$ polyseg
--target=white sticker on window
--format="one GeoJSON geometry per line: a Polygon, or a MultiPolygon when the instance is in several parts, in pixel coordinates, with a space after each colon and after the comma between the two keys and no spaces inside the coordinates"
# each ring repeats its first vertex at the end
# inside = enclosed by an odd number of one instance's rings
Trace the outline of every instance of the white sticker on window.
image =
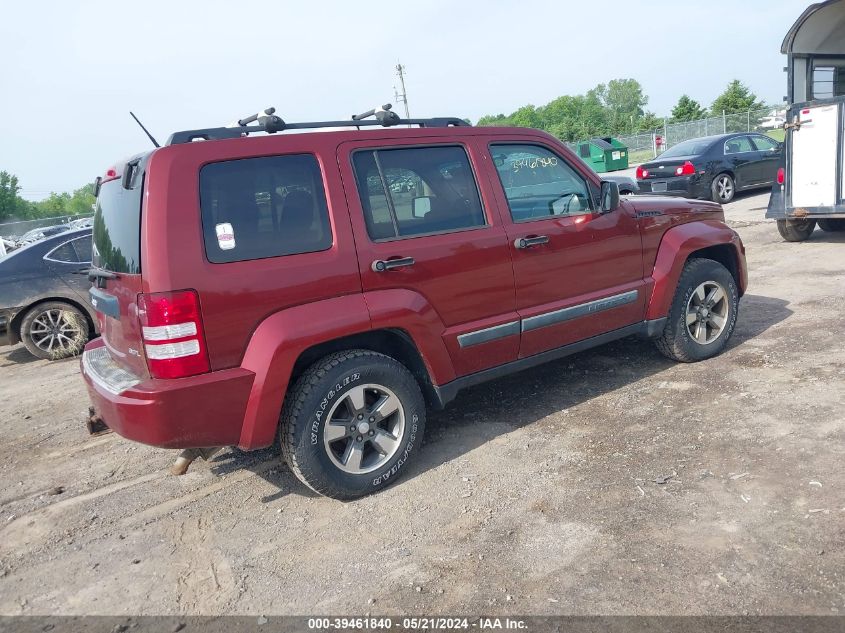
{"type": "Polygon", "coordinates": [[[229,250],[234,249],[236,245],[234,231],[232,225],[229,223],[221,223],[216,225],[216,231],[218,243],[221,250],[229,250]]]}

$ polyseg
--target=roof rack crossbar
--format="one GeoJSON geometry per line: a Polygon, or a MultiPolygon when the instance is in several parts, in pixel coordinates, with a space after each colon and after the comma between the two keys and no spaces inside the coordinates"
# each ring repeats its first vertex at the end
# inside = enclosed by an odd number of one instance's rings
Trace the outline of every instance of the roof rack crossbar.
{"type": "MultiPolygon", "coordinates": [[[[466,126],[470,125],[464,120],[456,117],[437,117],[439,118],[415,119],[400,119],[389,126],[384,126],[381,122],[374,120],[349,120],[316,122],[284,123],[284,130],[299,129],[315,129],[333,127],[393,127],[401,125],[416,125],[422,127],[439,127],[466,126]]],[[[175,132],[168,138],[166,145],[184,144],[199,140],[217,140],[237,138],[250,134],[268,132],[262,124],[255,126],[243,126],[210,128],[175,132]]]]}

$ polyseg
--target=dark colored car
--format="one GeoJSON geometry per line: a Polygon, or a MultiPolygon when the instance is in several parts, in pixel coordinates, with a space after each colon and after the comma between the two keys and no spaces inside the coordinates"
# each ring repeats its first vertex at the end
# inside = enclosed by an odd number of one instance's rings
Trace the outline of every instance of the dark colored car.
{"type": "Polygon", "coordinates": [[[621,196],[622,195],[636,195],[641,193],[639,186],[636,180],[629,176],[610,174],[603,174],[600,176],[604,181],[615,182],[617,185],[621,196]]]}
{"type": "Polygon", "coordinates": [[[771,187],[775,180],[782,151],[782,144],[763,134],[747,133],[737,133],[705,137],[681,142],[667,150],[656,159],[637,167],[636,176],[642,195],[651,193],[711,200],[722,203],[730,202],[737,192],[757,188],[771,187]]]}
{"type": "Polygon", "coordinates": [[[0,344],[15,344],[21,341],[31,353],[42,359],[58,359],[80,353],[85,344],[95,332],[96,317],[89,301],[88,291],[91,285],[86,273],[90,265],[92,246],[92,229],[66,231],[24,247],[0,259],[0,344]]]}
{"type": "MultiPolygon", "coordinates": [[[[86,345],[81,367],[97,416],[123,437],[161,447],[195,449],[235,445],[250,451],[278,442],[293,473],[314,491],[338,498],[351,498],[379,490],[401,476],[422,442],[427,407],[444,408],[463,388],[633,334],[653,338],[664,355],[682,362],[702,361],[723,351],[733,331],[747,279],[744,246],[716,203],[665,198],[620,197],[617,183],[604,182],[556,138],[539,130],[469,126],[458,119],[422,119],[419,128],[387,128],[361,121],[294,124],[299,128],[348,126],[350,130],[260,136],[271,124],[177,132],[166,145],[112,167],[100,181],[95,214],[92,300],[103,337],[86,345]]],[[[274,131],[287,125],[271,119],[274,131]]]]}

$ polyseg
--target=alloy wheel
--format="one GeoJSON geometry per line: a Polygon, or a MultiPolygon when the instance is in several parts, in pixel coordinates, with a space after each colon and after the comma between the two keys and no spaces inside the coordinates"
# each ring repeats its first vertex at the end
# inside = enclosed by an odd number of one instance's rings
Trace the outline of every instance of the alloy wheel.
{"type": "Polygon", "coordinates": [[[714,281],[706,281],[699,285],[689,298],[686,309],[686,327],[691,338],[700,344],[705,345],[712,343],[717,340],[724,330],[728,322],[730,307],[727,292],[720,284],[714,281]]]}
{"type": "Polygon", "coordinates": [[[725,175],[721,175],[717,181],[717,195],[721,201],[728,201],[732,198],[734,190],[734,186],[731,178],[725,175]]]}
{"type": "Polygon", "coordinates": [[[30,337],[35,346],[44,351],[50,353],[77,351],[82,333],[81,325],[71,312],[59,309],[49,309],[41,313],[33,320],[29,330],[30,337]]]}
{"type": "Polygon", "coordinates": [[[329,412],[323,433],[324,447],[333,464],[345,472],[353,474],[363,474],[376,470],[393,458],[401,445],[405,430],[405,412],[402,403],[392,390],[382,385],[367,384],[355,386],[333,405],[329,412]]]}

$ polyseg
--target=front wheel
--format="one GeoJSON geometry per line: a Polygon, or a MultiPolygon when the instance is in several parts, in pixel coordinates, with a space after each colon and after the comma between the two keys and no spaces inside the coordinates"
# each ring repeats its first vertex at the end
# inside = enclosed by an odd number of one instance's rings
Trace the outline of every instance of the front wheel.
{"type": "Polygon", "coordinates": [[[27,350],[36,357],[48,360],[56,360],[80,354],[89,338],[89,329],[88,322],[79,309],[69,304],[61,302],[45,302],[34,307],[25,314],[21,322],[20,337],[27,350]]]}
{"type": "Polygon", "coordinates": [[[816,225],[816,220],[812,219],[802,219],[798,220],[786,219],[779,219],[777,222],[778,231],[785,241],[792,242],[796,242],[803,241],[809,238],[813,231],[816,225]]]}
{"type": "Polygon", "coordinates": [[[735,182],[731,175],[726,173],[721,173],[715,177],[711,185],[711,196],[713,201],[724,204],[733,200],[736,192],[735,182]]]}
{"type": "Polygon", "coordinates": [[[407,368],[393,358],[367,350],[350,350],[329,355],[313,364],[298,380],[286,397],[280,425],[280,437],[283,455],[294,474],[304,483],[319,494],[343,500],[353,499],[380,490],[397,479],[420,444],[425,426],[425,403],[418,384],[407,368]]]}
{"type": "Polygon", "coordinates": [[[695,362],[715,356],[724,350],[732,334],[737,319],[739,298],[737,285],[731,273],[720,263],[709,259],[697,258],[688,261],[685,265],[677,286],[664,331],[655,341],[657,348],[668,358],[681,362],[695,362]]]}

